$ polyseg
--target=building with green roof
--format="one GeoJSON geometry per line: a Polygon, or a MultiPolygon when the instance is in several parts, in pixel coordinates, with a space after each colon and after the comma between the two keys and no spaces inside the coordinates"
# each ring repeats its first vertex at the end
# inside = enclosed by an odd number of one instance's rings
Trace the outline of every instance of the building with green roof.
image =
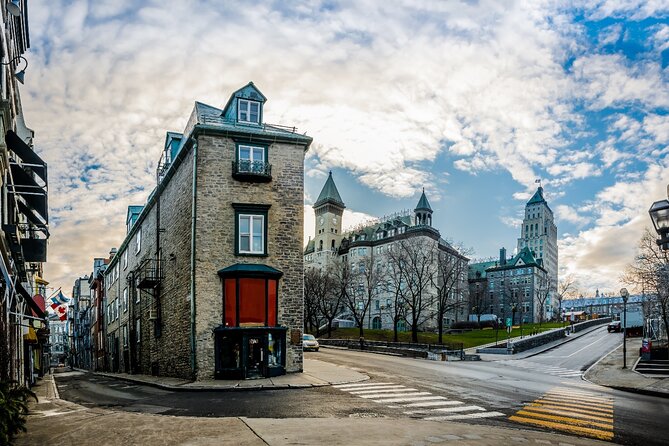
{"type": "MultiPolygon", "coordinates": [[[[317,268],[326,269],[336,262],[347,262],[353,275],[358,274],[367,265],[375,265],[384,276],[392,273],[388,266],[391,250],[407,244],[424,246],[426,250],[434,250],[434,281],[437,287],[443,286],[445,280],[451,280],[438,277],[440,269],[437,264],[455,264],[461,273],[452,279],[452,299],[456,303],[442,316],[445,325],[467,318],[467,263],[469,259],[441,237],[439,230],[432,226],[432,210],[424,189],[414,210],[400,212],[342,231],[342,218],[345,206],[330,172],[313,208],[316,216],[314,238],[309,240],[305,249],[305,268],[317,268]]],[[[378,280],[377,289],[365,314],[365,328],[377,328],[392,329],[398,301],[386,285],[391,280],[387,277],[378,280]]],[[[422,330],[436,329],[436,288],[431,283],[425,294],[430,303],[425,305],[425,316],[421,324],[422,330]]],[[[352,291],[368,299],[370,294],[359,283],[352,291]]],[[[405,329],[412,322],[403,318],[399,325],[405,329]]],[[[351,316],[351,309],[343,311],[340,317],[345,319],[351,316]]]]}

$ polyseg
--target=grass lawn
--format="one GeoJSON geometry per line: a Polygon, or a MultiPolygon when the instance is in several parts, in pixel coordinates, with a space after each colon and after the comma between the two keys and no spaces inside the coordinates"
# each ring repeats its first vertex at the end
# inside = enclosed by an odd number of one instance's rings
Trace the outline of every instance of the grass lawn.
{"type": "MultiPolygon", "coordinates": [[[[477,329],[467,332],[456,334],[443,334],[443,343],[463,343],[464,348],[468,348],[490,343],[495,342],[496,336],[496,330],[488,328],[482,330],[477,329]]],[[[364,338],[367,340],[386,341],[393,342],[393,331],[387,330],[364,329],[364,338]]],[[[534,331],[544,331],[562,326],[561,322],[544,322],[540,328],[539,324],[523,324],[523,334],[527,335],[534,331]]],[[[332,331],[332,339],[359,339],[359,328],[341,328],[332,331]]],[[[418,342],[434,344],[438,343],[438,334],[429,332],[418,332],[418,342]]],[[[400,342],[411,342],[411,332],[399,332],[398,337],[400,342]]],[[[498,335],[499,342],[504,342],[507,336],[506,329],[500,329],[498,335]]],[[[521,336],[520,326],[514,326],[510,335],[512,337],[521,336]]],[[[328,333],[324,333],[319,337],[326,339],[328,333]]]]}

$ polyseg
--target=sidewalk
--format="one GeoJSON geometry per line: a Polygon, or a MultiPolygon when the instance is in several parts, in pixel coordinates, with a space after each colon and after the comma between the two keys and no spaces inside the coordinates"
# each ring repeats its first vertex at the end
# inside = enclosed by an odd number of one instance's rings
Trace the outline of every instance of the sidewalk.
{"type": "Polygon", "coordinates": [[[592,383],[620,390],[669,398],[669,378],[656,378],[645,376],[632,370],[638,358],[638,347],[634,347],[630,346],[631,342],[628,341],[627,355],[627,369],[622,369],[623,359],[622,345],[601,359],[590,367],[584,374],[584,379],[592,383]]]}
{"type": "MultiPolygon", "coordinates": [[[[240,417],[218,418],[166,416],[86,407],[59,399],[52,375],[48,375],[33,388],[39,398],[39,403],[30,403],[31,414],[27,423],[27,432],[18,436],[16,446],[46,444],[55,446],[64,445],[182,445],[194,446],[235,445],[245,446],[282,445],[412,445],[419,446],[435,444],[478,445],[533,444],[564,446],[607,445],[612,443],[532,430],[525,430],[448,422],[429,421],[407,418],[370,417],[366,414],[352,415],[346,418],[301,418],[273,419],[240,417]]],[[[317,365],[323,371],[337,366],[324,364],[317,365]]],[[[342,371],[335,369],[336,375],[342,371]]]]}
{"type": "Polygon", "coordinates": [[[98,375],[140,383],[168,390],[185,391],[223,391],[300,388],[318,387],[339,384],[351,383],[368,380],[368,376],[350,369],[318,360],[305,358],[304,360],[303,373],[293,373],[272,378],[268,378],[248,380],[203,380],[194,382],[189,380],[176,378],[118,373],[92,372],[98,375]]]}

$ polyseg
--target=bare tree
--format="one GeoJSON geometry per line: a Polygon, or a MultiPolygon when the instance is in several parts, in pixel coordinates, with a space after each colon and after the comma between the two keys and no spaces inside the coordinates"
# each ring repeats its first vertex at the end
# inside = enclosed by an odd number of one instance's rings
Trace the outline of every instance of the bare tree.
{"type": "Polygon", "coordinates": [[[558,280],[557,292],[556,297],[558,301],[558,312],[560,320],[562,319],[562,306],[564,299],[570,297],[576,293],[578,286],[576,280],[572,274],[570,274],[558,280]]]}
{"type": "Polygon", "coordinates": [[[537,290],[537,297],[539,320],[539,325],[541,326],[544,320],[545,312],[545,305],[547,300],[550,295],[551,288],[552,282],[550,277],[545,277],[540,280],[539,286],[537,290]]]}
{"type": "Polygon", "coordinates": [[[669,331],[669,259],[668,252],[661,249],[656,242],[656,236],[646,227],[639,244],[638,254],[633,262],[627,268],[621,279],[627,285],[634,287],[635,291],[641,290],[644,294],[647,289],[652,292],[647,296],[651,307],[656,308],[666,327],[669,331]]]}
{"type": "MultiPolygon", "coordinates": [[[[473,290],[470,290],[469,297],[469,311],[477,316],[477,321],[480,326],[481,319],[481,315],[486,312],[486,288],[484,287],[485,281],[476,280],[478,281],[474,281],[473,290]]],[[[489,306],[492,307],[492,301],[489,306]]]]}
{"type": "Polygon", "coordinates": [[[394,341],[398,343],[398,328],[399,322],[406,319],[405,291],[406,287],[403,279],[405,275],[404,270],[406,266],[406,262],[402,260],[400,252],[390,248],[387,259],[385,290],[391,296],[392,302],[391,316],[393,321],[394,341]]]}
{"type": "Polygon", "coordinates": [[[436,314],[438,329],[438,343],[443,344],[443,321],[446,314],[454,310],[457,320],[457,313],[461,308],[464,303],[463,294],[466,294],[466,278],[462,278],[467,271],[467,259],[465,256],[465,249],[461,246],[457,246],[437,253],[437,258],[436,273],[430,277],[436,292],[436,303],[437,305],[436,314]]]}
{"type": "Polygon", "coordinates": [[[325,285],[324,276],[323,271],[319,268],[308,267],[304,273],[304,303],[305,305],[304,332],[315,332],[318,337],[318,328],[320,325],[319,308],[319,302],[327,291],[325,285]]]}
{"type": "Polygon", "coordinates": [[[411,326],[412,342],[418,342],[418,329],[420,325],[432,316],[429,312],[434,303],[434,298],[429,291],[435,274],[437,253],[436,248],[436,242],[430,239],[408,240],[404,239],[394,243],[387,254],[392,261],[402,264],[402,279],[404,283],[404,303],[406,307],[408,321],[411,326]]]}
{"type": "Polygon", "coordinates": [[[358,260],[353,261],[348,265],[349,271],[349,278],[348,289],[344,296],[343,302],[350,312],[359,329],[359,335],[363,338],[364,332],[364,325],[366,317],[370,309],[372,300],[378,295],[382,276],[378,268],[375,268],[371,255],[364,255],[358,260]]]}

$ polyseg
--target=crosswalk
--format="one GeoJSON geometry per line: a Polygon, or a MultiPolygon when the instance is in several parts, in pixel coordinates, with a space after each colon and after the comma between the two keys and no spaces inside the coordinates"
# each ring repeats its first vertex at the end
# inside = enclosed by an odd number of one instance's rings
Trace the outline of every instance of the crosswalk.
{"type": "Polygon", "coordinates": [[[612,440],[614,436],[614,418],[613,401],[611,397],[604,395],[570,387],[555,387],[508,418],[512,421],[543,428],[547,428],[603,440],[612,440]]]}
{"type": "Polygon", "coordinates": [[[569,378],[575,377],[579,378],[583,375],[583,371],[568,369],[562,367],[546,365],[525,360],[504,360],[498,362],[500,363],[511,366],[525,369],[560,377],[569,378]]]}
{"type": "Polygon", "coordinates": [[[334,387],[349,394],[381,404],[387,405],[388,407],[402,410],[403,414],[431,421],[442,421],[476,419],[505,416],[505,414],[495,411],[488,411],[483,407],[449,399],[445,397],[402,385],[389,382],[383,382],[373,383],[367,382],[363,383],[335,385],[334,387]]]}

